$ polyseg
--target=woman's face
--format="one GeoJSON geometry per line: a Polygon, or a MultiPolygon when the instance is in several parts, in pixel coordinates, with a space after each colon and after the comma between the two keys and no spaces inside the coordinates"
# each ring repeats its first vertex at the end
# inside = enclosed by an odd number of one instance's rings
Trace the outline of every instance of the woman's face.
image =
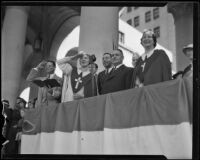
{"type": "Polygon", "coordinates": [[[89,56],[85,54],[84,54],[82,58],[80,58],[80,63],[81,67],[87,67],[89,64],[89,56]]]}
{"type": "Polygon", "coordinates": [[[154,47],[153,32],[149,31],[145,31],[147,32],[144,32],[142,37],[141,42],[144,48],[149,47],[154,47]]]}

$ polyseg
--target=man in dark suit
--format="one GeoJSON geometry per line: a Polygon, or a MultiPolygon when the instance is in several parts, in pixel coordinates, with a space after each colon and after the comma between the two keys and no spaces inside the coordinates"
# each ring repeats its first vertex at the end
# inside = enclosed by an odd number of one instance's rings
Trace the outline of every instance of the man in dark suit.
{"type": "Polygon", "coordinates": [[[6,139],[7,140],[4,144],[4,153],[7,154],[18,154],[19,152],[19,145],[17,140],[16,142],[16,137],[18,130],[17,126],[18,122],[21,118],[20,111],[21,110],[25,108],[26,102],[23,98],[19,97],[18,97],[16,101],[16,103],[14,107],[13,108],[9,107],[9,102],[7,101],[2,102],[4,103],[3,114],[5,118],[5,125],[3,129],[4,129],[3,135],[6,139]],[[5,102],[7,102],[6,106],[5,103],[5,102]]]}
{"type": "Polygon", "coordinates": [[[101,89],[101,94],[105,94],[119,91],[127,89],[129,89],[131,85],[132,75],[133,71],[132,68],[127,67],[123,64],[122,64],[124,57],[122,50],[118,49],[117,49],[113,51],[111,55],[112,55],[112,60],[113,68],[111,72],[108,76],[105,77],[104,82],[101,89]]]}
{"type": "MultiPolygon", "coordinates": [[[[28,76],[26,80],[30,82],[31,82],[37,79],[43,80],[48,79],[56,79],[62,86],[62,79],[59,77],[54,73],[56,66],[55,62],[53,61],[47,60],[49,61],[42,61],[37,67],[32,69],[28,76]],[[42,74],[45,69],[46,74],[47,74],[46,76],[42,76],[42,74]]],[[[37,99],[36,106],[39,105],[43,104],[47,105],[50,103],[57,103],[61,95],[61,87],[56,87],[50,88],[44,87],[40,87],[38,91],[38,95],[37,99]]]]}
{"type": "Polygon", "coordinates": [[[102,94],[102,87],[105,81],[105,78],[111,73],[112,69],[112,57],[111,53],[104,53],[103,56],[102,60],[103,64],[103,65],[105,68],[105,70],[104,70],[98,74],[97,82],[98,86],[98,93],[101,94],[102,94]]]}

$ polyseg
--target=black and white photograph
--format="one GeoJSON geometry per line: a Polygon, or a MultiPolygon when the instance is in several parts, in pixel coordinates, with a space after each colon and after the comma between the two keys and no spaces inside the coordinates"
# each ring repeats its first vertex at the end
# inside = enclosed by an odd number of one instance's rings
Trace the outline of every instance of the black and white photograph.
{"type": "Polygon", "coordinates": [[[65,156],[69,155],[83,156],[107,156],[111,155],[118,156],[139,156],[160,156],[165,159],[199,159],[199,144],[195,143],[199,141],[199,109],[200,105],[198,100],[200,84],[199,75],[199,15],[199,2],[192,1],[156,2],[112,2],[105,3],[73,2],[26,2],[22,1],[10,3],[4,0],[1,7],[1,95],[3,123],[2,128],[3,141],[1,147],[1,158],[9,158],[32,155],[65,156]]]}

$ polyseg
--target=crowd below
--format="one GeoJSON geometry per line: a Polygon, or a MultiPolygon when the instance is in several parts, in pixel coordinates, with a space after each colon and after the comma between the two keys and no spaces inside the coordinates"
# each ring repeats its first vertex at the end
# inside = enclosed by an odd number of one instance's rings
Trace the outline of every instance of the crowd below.
{"type": "Polygon", "coordinates": [[[38,96],[31,100],[27,103],[23,98],[18,97],[14,108],[9,107],[9,103],[7,100],[3,100],[3,109],[2,114],[4,117],[4,124],[2,134],[6,140],[3,145],[2,154],[15,154],[20,153],[20,143],[22,131],[23,119],[26,110],[33,110],[37,107],[41,107],[69,101],[78,100],[84,98],[106,94],[124,90],[133,88],[137,88],[145,86],[188,76],[192,76],[193,69],[193,45],[191,44],[183,47],[183,52],[187,58],[188,57],[191,62],[183,71],[178,71],[176,74],[172,75],[171,63],[165,51],[161,49],[155,49],[157,42],[155,34],[150,30],[145,30],[141,39],[141,43],[145,50],[144,54],[140,56],[136,53],[133,54],[132,61],[132,67],[128,67],[123,64],[124,56],[122,50],[118,49],[113,50],[111,53],[104,53],[102,57],[102,62],[105,69],[101,72],[97,74],[98,66],[95,62],[97,58],[93,55],[88,54],[82,51],[75,55],[67,56],[54,62],[55,61],[43,61],[36,67],[31,69],[31,70],[26,80],[33,84],[35,80],[39,80],[43,81],[47,79],[55,79],[58,83],[55,87],[48,86],[38,87],[38,96]],[[61,78],[54,73],[56,67],[56,63],[63,73],[63,77],[61,78]],[[41,73],[44,69],[47,73],[45,77],[41,77],[41,73]]]}

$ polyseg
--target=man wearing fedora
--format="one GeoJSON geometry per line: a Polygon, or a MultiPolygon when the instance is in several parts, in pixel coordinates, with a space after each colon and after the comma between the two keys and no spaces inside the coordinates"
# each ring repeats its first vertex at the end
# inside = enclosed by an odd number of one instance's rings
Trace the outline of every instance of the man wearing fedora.
{"type": "Polygon", "coordinates": [[[183,73],[183,77],[189,77],[193,76],[193,44],[188,44],[188,45],[183,47],[183,52],[186,57],[189,58],[190,62],[190,64],[184,69],[183,73]]]}

